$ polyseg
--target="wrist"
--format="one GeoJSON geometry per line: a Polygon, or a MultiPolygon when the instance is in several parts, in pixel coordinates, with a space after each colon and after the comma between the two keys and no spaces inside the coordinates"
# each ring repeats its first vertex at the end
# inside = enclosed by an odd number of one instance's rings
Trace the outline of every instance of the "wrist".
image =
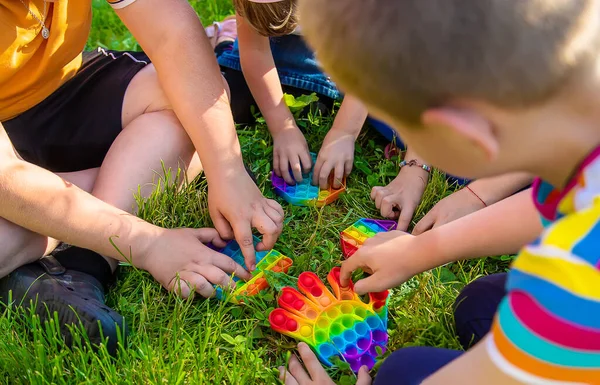
{"type": "Polygon", "coordinates": [[[134,223],[131,232],[131,236],[130,245],[123,245],[128,248],[121,250],[126,257],[131,259],[129,262],[134,266],[140,269],[147,271],[151,269],[152,262],[150,257],[156,241],[161,238],[162,234],[169,230],[151,224],[140,219],[139,222],[134,223]],[[129,255],[129,250],[131,250],[131,255],[129,255]]]}
{"type": "Polygon", "coordinates": [[[488,203],[481,196],[481,195],[476,192],[470,185],[471,184],[464,185],[464,189],[466,193],[470,194],[470,196],[478,202],[479,202],[482,207],[483,208],[487,207],[488,203]]]}
{"type": "Polygon", "coordinates": [[[409,175],[420,178],[425,186],[428,184],[430,173],[432,168],[426,164],[417,162],[416,160],[403,160],[400,164],[399,174],[405,175],[409,175]]]}
{"type": "Polygon", "coordinates": [[[278,120],[272,119],[273,123],[267,122],[267,125],[272,137],[275,138],[279,135],[283,133],[293,131],[297,131],[301,132],[297,125],[296,126],[295,120],[293,118],[289,119],[278,120]]]}

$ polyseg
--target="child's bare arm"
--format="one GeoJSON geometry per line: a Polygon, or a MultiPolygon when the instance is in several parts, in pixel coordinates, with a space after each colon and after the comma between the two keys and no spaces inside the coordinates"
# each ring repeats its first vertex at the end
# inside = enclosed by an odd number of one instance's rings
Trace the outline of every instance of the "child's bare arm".
{"type": "Polygon", "coordinates": [[[274,141],[274,172],[285,179],[288,184],[294,184],[294,178],[297,182],[302,180],[302,171],[306,172],[310,171],[312,164],[307,143],[302,133],[297,126],[294,118],[284,100],[282,88],[274,62],[268,38],[260,35],[252,28],[244,18],[237,15],[238,40],[240,53],[240,60],[244,76],[251,92],[266,121],[268,127],[274,141]],[[289,171],[291,167],[293,178],[289,171]]]}
{"type": "MultiPolygon", "coordinates": [[[[78,246],[93,250],[103,255],[123,261],[130,257],[134,266],[147,270],[166,288],[173,288],[176,275],[196,286],[201,295],[210,296],[213,290],[208,282],[227,285],[230,280],[227,273],[234,272],[248,279],[250,274],[228,258],[209,249],[201,242],[214,242],[225,245],[214,229],[190,229],[168,230],[150,224],[130,214],[105,203],[51,172],[23,160],[18,157],[4,128],[0,123],[0,203],[0,217],[31,231],[78,246]],[[111,240],[123,253],[125,257],[111,244],[111,240]]],[[[187,286],[182,289],[184,295],[190,294],[187,286]]]]}
{"type": "Polygon", "coordinates": [[[380,291],[398,286],[416,274],[455,261],[477,257],[515,253],[524,245],[534,240],[542,231],[541,222],[530,197],[531,190],[527,190],[481,210],[418,236],[414,236],[399,232],[382,233],[370,239],[349,259],[342,264],[341,277],[343,283],[347,283],[353,271],[360,268],[373,274],[356,283],[356,291],[362,293],[380,291]]]}
{"type": "Polygon", "coordinates": [[[413,231],[413,235],[418,235],[433,228],[443,225],[495,203],[507,197],[525,187],[532,182],[532,177],[526,173],[513,173],[487,178],[477,180],[469,184],[468,188],[464,188],[446,197],[440,201],[418,222],[413,231]]]}
{"type": "Polygon", "coordinates": [[[323,144],[319,152],[313,175],[313,184],[318,185],[322,188],[328,188],[330,173],[334,173],[333,188],[340,188],[343,177],[348,176],[352,169],[353,165],[355,142],[361,130],[368,115],[368,111],[360,100],[350,95],[346,95],[337,114],[332,127],[324,139],[323,144]]]}

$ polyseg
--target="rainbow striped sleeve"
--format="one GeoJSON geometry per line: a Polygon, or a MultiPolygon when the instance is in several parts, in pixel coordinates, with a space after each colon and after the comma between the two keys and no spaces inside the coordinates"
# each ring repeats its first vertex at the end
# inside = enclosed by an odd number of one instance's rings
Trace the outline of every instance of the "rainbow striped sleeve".
{"type": "Polygon", "coordinates": [[[124,8],[129,5],[136,1],[137,0],[107,0],[108,3],[115,9],[119,9],[124,8]]]}
{"type": "Polygon", "coordinates": [[[507,294],[500,306],[489,338],[486,343],[491,358],[501,370],[523,383],[532,384],[600,384],[600,189],[590,190],[593,184],[581,179],[579,186],[572,189],[561,200],[557,208],[557,215],[537,241],[524,248],[515,261],[507,282],[507,294]]]}

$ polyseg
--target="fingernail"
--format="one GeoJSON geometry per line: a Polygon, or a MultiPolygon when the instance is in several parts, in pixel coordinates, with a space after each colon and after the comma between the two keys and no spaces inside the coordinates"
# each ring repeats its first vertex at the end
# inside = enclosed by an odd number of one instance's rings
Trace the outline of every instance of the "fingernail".
{"type": "Polygon", "coordinates": [[[256,270],[256,264],[252,264],[250,267],[251,272],[252,271],[256,270]]]}

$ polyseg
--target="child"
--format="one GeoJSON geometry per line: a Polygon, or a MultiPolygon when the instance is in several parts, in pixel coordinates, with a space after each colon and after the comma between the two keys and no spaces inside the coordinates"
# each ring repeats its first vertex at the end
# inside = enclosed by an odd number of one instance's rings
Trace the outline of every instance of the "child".
{"type": "MultiPolygon", "coordinates": [[[[302,174],[310,171],[312,164],[307,143],[283,99],[283,92],[298,96],[315,92],[319,97],[321,110],[331,109],[334,100],[340,99],[341,95],[336,86],[319,68],[312,52],[304,43],[297,25],[296,0],[273,1],[265,0],[234,0],[237,17],[237,39],[229,50],[217,45],[218,60],[231,91],[232,110],[237,123],[248,123],[252,121],[251,107],[256,103],[263,115],[273,138],[273,171],[291,185],[302,180],[302,174]]],[[[326,136],[319,152],[314,170],[313,183],[328,188],[330,174],[333,174],[333,188],[339,188],[344,177],[350,173],[353,167],[354,143],[359,134],[367,116],[367,110],[356,98],[346,95],[331,129],[326,136]]],[[[222,25],[227,28],[232,22],[225,20],[222,25]]]]}
{"type": "MultiPolygon", "coordinates": [[[[522,248],[507,278],[504,295],[489,331],[482,331],[481,341],[465,353],[449,354],[447,350],[430,348],[419,352],[400,350],[386,360],[375,383],[414,384],[600,384],[600,259],[598,255],[600,208],[600,114],[597,106],[600,99],[600,0],[563,1],[549,0],[477,0],[363,1],[302,0],[301,7],[303,29],[325,67],[345,89],[367,102],[368,108],[397,129],[403,139],[428,161],[456,175],[477,179],[521,170],[541,177],[532,184],[533,205],[525,192],[419,236],[389,233],[374,237],[342,266],[342,283],[347,283],[352,271],[359,267],[373,274],[354,285],[359,293],[394,287],[417,273],[458,259],[506,253],[522,248]]],[[[492,300],[481,297],[479,307],[496,307],[492,300]]],[[[301,371],[296,371],[298,383],[309,383],[301,371]]],[[[502,280],[491,285],[502,290],[502,280]]]]}

